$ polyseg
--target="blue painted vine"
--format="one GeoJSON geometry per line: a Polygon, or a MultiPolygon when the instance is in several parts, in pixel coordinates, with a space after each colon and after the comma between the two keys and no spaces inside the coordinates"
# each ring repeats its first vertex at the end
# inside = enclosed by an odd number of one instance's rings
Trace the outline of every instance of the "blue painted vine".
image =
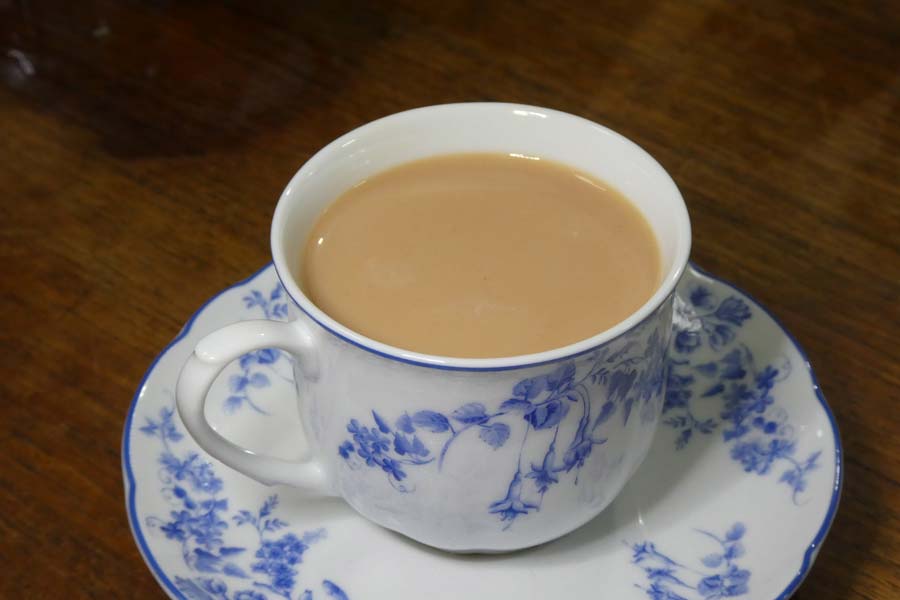
{"type": "MultiPolygon", "coordinates": [[[[275,348],[267,348],[250,352],[241,356],[238,362],[239,371],[228,377],[229,394],[224,401],[223,409],[226,414],[234,414],[245,406],[261,414],[268,414],[252,397],[253,390],[271,387],[271,375],[293,383],[292,378],[282,374],[276,367],[280,362],[290,363],[291,359],[287,353],[275,348]]],[[[286,295],[280,283],[276,283],[270,292],[266,293],[254,289],[242,298],[245,309],[254,311],[265,319],[276,320],[286,320],[288,313],[286,295]]]]}
{"type": "MultiPolygon", "coordinates": [[[[160,441],[161,451],[159,455],[161,494],[171,506],[168,516],[145,516],[144,521],[148,527],[157,529],[173,542],[178,544],[188,575],[175,577],[175,586],[188,600],[268,600],[272,598],[283,598],[289,600],[315,600],[312,589],[298,590],[299,568],[305,554],[313,545],[327,537],[324,528],[298,533],[289,531],[289,525],[276,515],[278,504],[278,495],[269,496],[256,511],[241,510],[231,513],[222,480],[196,451],[177,452],[176,447],[184,437],[174,423],[174,408],[164,407],[156,418],[148,418],[139,431],[160,441]],[[250,527],[256,531],[257,544],[255,550],[229,541],[229,533],[238,527],[250,527]]],[[[333,600],[348,600],[348,595],[331,580],[322,580],[321,586],[326,598],[333,600]]]]}
{"type": "Polygon", "coordinates": [[[632,564],[639,566],[643,571],[647,581],[645,585],[636,585],[652,600],[715,600],[746,595],[749,591],[751,571],[739,566],[738,561],[746,552],[741,541],[746,531],[744,524],[737,522],[725,534],[720,536],[704,530],[696,530],[698,534],[711,540],[712,552],[696,560],[694,566],[679,561],[658,549],[654,543],[646,541],[632,545],[632,564]]]}
{"type": "Polygon", "coordinates": [[[339,455],[352,467],[380,469],[394,488],[406,494],[414,490],[405,483],[409,470],[432,464],[439,470],[459,439],[476,437],[491,450],[503,447],[511,437],[511,420],[520,419],[524,422],[516,463],[511,465],[511,475],[502,495],[487,507],[488,512],[497,515],[507,529],[518,517],[540,510],[545,494],[567,477],[577,486],[579,472],[596,447],[606,443],[602,427],[618,413],[624,424],[628,422],[635,408],[639,406],[641,422],[649,423],[656,420],[662,395],[663,377],[664,341],[655,329],[642,344],[635,340],[642,332],[636,329],[630,340],[614,349],[605,346],[581,363],[587,366],[579,374],[574,362],[563,363],[544,374],[519,381],[512,388],[510,396],[491,409],[481,402],[467,403],[449,412],[426,410],[401,414],[390,420],[373,410],[369,425],[353,418],[346,426],[349,437],[338,448],[339,455]],[[526,461],[524,451],[530,435],[542,431],[553,431],[552,437],[536,462],[526,461]],[[561,426],[566,422],[577,423],[573,432],[562,440],[561,426]]]}
{"type": "Polygon", "coordinates": [[[779,481],[791,489],[793,502],[798,504],[800,495],[807,488],[809,473],[817,468],[821,451],[815,451],[803,458],[798,457],[796,437],[787,412],[776,400],[772,390],[791,375],[791,363],[758,365],[753,352],[740,340],[739,333],[745,322],[752,318],[752,311],[743,299],[733,294],[720,301],[705,285],[695,285],[685,299],[676,298],[675,318],[676,330],[668,369],[663,424],[679,431],[675,444],[678,450],[685,448],[696,435],[709,435],[719,430],[732,458],[748,473],[766,475],[776,469],[781,471],[779,481]],[[701,404],[707,407],[704,417],[697,417],[701,404]],[[714,403],[715,411],[710,412],[708,403],[714,403]]]}

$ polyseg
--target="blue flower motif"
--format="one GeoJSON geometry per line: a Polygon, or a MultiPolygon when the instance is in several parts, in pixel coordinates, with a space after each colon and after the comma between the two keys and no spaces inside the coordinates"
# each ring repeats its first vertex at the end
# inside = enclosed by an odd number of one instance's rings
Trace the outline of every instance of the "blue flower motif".
{"type": "Polygon", "coordinates": [[[381,465],[382,470],[397,481],[401,481],[406,478],[406,474],[401,467],[399,462],[387,457],[382,460],[381,465]]]}
{"type": "Polygon", "coordinates": [[[227,593],[227,585],[223,581],[219,579],[206,578],[202,580],[202,586],[204,590],[214,595],[221,595],[227,593]]]}
{"type": "Polygon", "coordinates": [[[667,383],[663,411],[665,413],[677,408],[686,408],[688,403],[692,396],[692,392],[690,387],[695,381],[694,377],[690,375],[678,375],[674,368],[670,367],[667,374],[667,383]]]}
{"type": "Polygon", "coordinates": [[[348,421],[347,430],[351,437],[338,445],[337,451],[350,469],[377,468],[387,474],[387,481],[400,493],[412,493],[414,485],[398,483],[412,477],[413,468],[432,463],[440,470],[449,450],[460,437],[473,435],[468,430],[475,429],[480,440],[493,449],[504,447],[513,433],[522,436],[515,470],[503,498],[489,504],[487,512],[498,515],[507,527],[520,515],[539,510],[543,495],[561,480],[561,474],[575,472],[572,483],[578,484],[578,471],[586,464],[595,446],[607,442],[600,434],[603,427],[620,408],[626,423],[633,406],[640,406],[642,422],[655,421],[663,392],[662,362],[665,358],[665,339],[656,328],[637,328],[628,335],[633,337],[610,353],[608,348],[586,357],[587,370],[579,376],[575,361],[558,364],[546,373],[522,379],[513,385],[511,394],[492,412],[483,402],[468,402],[447,413],[429,410],[388,415],[372,413],[373,427],[353,418],[348,421]],[[527,473],[522,470],[524,453],[529,431],[555,430],[541,466],[533,465],[527,473]],[[563,424],[572,413],[579,415],[576,432],[566,444],[555,444],[558,435],[571,435],[572,429],[563,424]],[[595,386],[604,388],[601,395],[592,400],[592,390],[595,386]]]}
{"type": "Polygon", "coordinates": [[[580,469],[585,463],[587,459],[592,453],[593,447],[597,443],[589,439],[583,439],[570,446],[564,454],[564,469],[568,472],[574,469],[580,469]]]}
{"type": "Polygon", "coordinates": [[[745,530],[743,524],[737,523],[722,537],[703,531],[698,532],[715,541],[720,552],[708,555],[700,561],[708,570],[693,569],[673,559],[661,552],[650,541],[632,545],[632,563],[641,567],[649,584],[646,588],[638,585],[652,600],[719,600],[723,598],[740,596],[748,593],[751,572],[737,565],[736,560],[743,555],[743,549],[739,541],[745,530]]]}
{"type": "Polygon", "coordinates": [[[245,354],[239,359],[239,365],[242,370],[246,370],[255,365],[270,365],[276,363],[282,355],[280,350],[272,348],[265,348],[245,354]]]}
{"type": "Polygon", "coordinates": [[[555,450],[555,444],[551,444],[547,452],[541,465],[531,464],[531,471],[525,476],[534,480],[537,490],[540,494],[544,494],[553,485],[559,482],[558,476],[556,475],[554,466],[556,457],[555,450]]]}
{"type": "Polygon", "coordinates": [[[759,439],[738,443],[730,450],[731,457],[742,464],[746,472],[754,472],[760,475],[767,474],[775,461],[792,455],[795,450],[795,443],[787,439],[773,438],[767,443],[759,439]]]}
{"type": "Polygon", "coordinates": [[[791,460],[792,467],[783,473],[778,481],[786,483],[791,487],[793,491],[795,503],[797,502],[796,496],[807,488],[807,482],[806,477],[809,472],[818,468],[818,461],[821,451],[815,451],[804,462],[799,462],[791,460]]]}
{"type": "Polygon", "coordinates": [[[249,387],[258,388],[268,387],[271,383],[269,379],[265,374],[257,372],[245,375],[232,375],[229,379],[229,386],[232,392],[242,392],[249,387]]]}
{"type": "Polygon", "coordinates": [[[662,423],[679,431],[675,441],[676,450],[686,447],[696,434],[709,434],[720,429],[725,442],[732,445],[730,455],[746,472],[761,475],[770,473],[775,463],[787,463],[789,467],[778,480],[793,490],[793,502],[798,503],[797,494],[806,489],[807,476],[814,467],[808,469],[794,457],[797,449],[792,428],[785,421],[785,412],[775,405],[776,400],[772,392],[776,384],[790,374],[789,362],[779,369],[770,364],[757,369],[750,349],[744,345],[735,343],[737,331],[753,314],[746,302],[735,295],[719,303],[707,288],[698,285],[690,294],[692,308],[686,308],[676,303],[676,310],[681,311],[678,322],[683,329],[675,332],[674,347],[676,353],[699,355],[703,360],[672,359],[668,371],[662,423]],[[695,399],[719,398],[722,403],[718,418],[696,418],[691,406],[695,399]]]}
{"type": "Polygon", "coordinates": [[[382,455],[388,451],[391,445],[391,440],[377,429],[363,426],[356,419],[352,419],[347,428],[348,432],[352,434],[357,446],[357,454],[365,461],[367,465],[372,466],[380,463],[382,455]]]}
{"type": "Polygon", "coordinates": [[[691,324],[675,334],[674,347],[677,352],[688,354],[702,346],[704,335],[712,349],[716,350],[727,345],[735,339],[736,333],[735,328],[740,328],[747,319],[751,318],[752,314],[746,302],[736,296],[732,296],[717,304],[717,300],[705,286],[698,286],[689,294],[691,309],[681,309],[682,315],[691,324]]]}
{"type": "Polygon", "coordinates": [[[174,416],[174,409],[170,407],[163,407],[160,411],[159,422],[149,418],[145,418],[146,424],[139,429],[144,433],[151,436],[158,437],[164,442],[178,442],[183,438],[182,434],[177,431],[173,422],[174,416]]]}
{"type": "Polygon", "coordinates": [[[692,304],[698,308],[711,308],[715,305],[715,301],[711,291],[705,286],[699,285],[689,294],[689,299],[692,304]]]}
{"type": "Polygon", "coordinates": [[[690,353],[697,349],[702,343],[699,332],[693,331],[681,330],[675,336],[674,343],[677,351],[683,353],[690,353]]]}
{"type": "MultiPolygon", "coordinates": [[[[163,494],[179,508],[171,510],[167,519],[152,517],[146,519],[148,526],[159,528],[167,538],[180,544],[185,566],[198,575],[189,578],[176,576],[175,584],[184,595],[190,598],[233,600],[266,600],[267,596],[258,590],[246,589],[229,594],[228,580],[243,582],[252,578],[240,564],[240,558],[247,548],[225,545],[229,524],[225,517],[228,506],[227,499],[215,497],[222,490],[222,480],[216,476],[211,464],[200,461],[197,453],[190,453],[184,458],[179,457],[171,445],[183,438],[172,422],[174,411],[170,408],[162,410],[160,421],[149,420],[141,429],[146,435],[158,438],[164,447],[160,457],[163,494]],[[217,574],[223,577],[198,576],[203,573],[217,574]],[[188,485],[178,485],[173,482],[188,482],[188,485]]],[[[324,529],[307,532],[301,537],[289,532],[274,540],[267,537],[288,525],[272,515],[278,504],[278,497],[273,495],[266,500],[256,513],[245,510],[238,511],[231,519],[237,526],[252,525],[259,536],[259,545],[249,571],[265,577],[253,580],[252,585],[288,599],[292,597],[299,573],[296,566],[302,562],[303,555],[310,545],[324,537],[324,529]]],[[[321,583],[326,595],[334,600],[348,600],[347,595],[333,582],[326,580],[321,583]]],[[[301,595],[312,600],[312,593],[308,591],[301,595]]]]}
{"type": "Polygon", "coordinates": [[[530,510],[535,510],[539,508],[538,505],[525,502],[521,499],[522,485],[520,473],[516,473],[509,487],[505,498],[491,504],[489,508],[490,513],[498,514],[502,521],[508,522],[507,528],[518,516],[528,514],[530,510]]]}
{"type": "Polygon", "coordinates": [[[288,533],[277,540],[264,540],[255,555],[259,560],[251,565],[251,571],[267,575],[270,579],[272,588],[277,592],[283,595],[289,595],[295,585],[297,572],[293,567],[302,562],[303,553],[309,548],[302,540],[292,533],[288,533]]]}
{"type": "MultiPolygon", "coordinates": [[[[241,356],[238,362],[241,372],[229,378],[229,386],[232,393],[224,401],[224,413],[231,415],[246,405],[260,414],[268,414],[251,398],[251,391],[271,386],[271,381],[268,375],[256,369],[261,368],[269,369],[279,377],[286,378],[278,373],[272,366],[282,358],[290,360],[287,354],[277,349],[267,348],[253,351],[241,356]]],[[[272,291],[267,295],[258,290],[251,290],[249,294],[243,297],[244,304],[247,309],[261,309],[265,319],[285,319],[287,315],[287,303],[280,300],[284,297],[284,291],[280,284],[276,284],[272,291]]]]}
{"type": "Polygon", "coordinates": [[[531,410],[524,415],[525,420],[529,422],[532,427],[537,430],[553,428],[561,422],[569,411],[569,406],[567,402],[559,399],[553,399],[534,406],[531,410]]]}
{"type": "Polygon", "coordinates": [[[744,301],[735,297],[731,297],[724,300],[715,311],[714,313],[717,318],[737,326],[741,326],[743,322],[751,317],[750,309],[744,301]]]}
{"type": "Polygon", "coordinates": [[[344,441],[339,447],[339,453],[345,460],[349,459],[355,448],[353,444],[349,441],[344,441]]]}

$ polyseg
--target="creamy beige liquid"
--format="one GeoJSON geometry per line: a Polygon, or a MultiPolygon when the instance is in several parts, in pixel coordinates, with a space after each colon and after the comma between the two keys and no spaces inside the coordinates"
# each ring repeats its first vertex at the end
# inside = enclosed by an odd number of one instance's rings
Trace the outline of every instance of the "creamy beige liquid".
{"type": "Polygon", "coordinates": [[[403,349],[454,357],[501,357],[544,351],[573,343],[608,329],[644,304],[659,285],[661,268],[658,244],[646,220],[628,200],[611,187],[559,163],[495,154],[462,154],[440,156],[405,164],[373,176],[343,194],[321,214],[307,242],[302,259],[301,285],[314,303],[338,322],[368,337],[403,349]]]}

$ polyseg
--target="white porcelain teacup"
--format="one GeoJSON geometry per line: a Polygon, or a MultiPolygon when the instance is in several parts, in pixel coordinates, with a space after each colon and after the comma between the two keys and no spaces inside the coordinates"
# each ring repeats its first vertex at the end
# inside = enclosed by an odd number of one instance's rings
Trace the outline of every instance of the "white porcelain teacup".
{"type": "Polygon", "coordinates": [[[393,115],[360,127],[326,146],[301,168],[283,192],[274,215],[271,242],[275,266],[289,299],[290,322],[248,321],[226,326],[202,340],[184,367],[177,386],[177,407],[187,429],[210,456],[265,484],[286,484],[327,495],[338,495],[366,518],[431,546],[452,551],[495,552],[525,548],[559,537],[593,518],[611,502],[644,459],[650,447],[662,407],[667,345],[671,334],[674,288],[686,265],[690,247],[690,225],[683,199],[670,177],[652,157],[628,139],[588,120],[548,109],[510,104],[476,103],[427,107],[393,115]],[[563,163],[614,185],[642,211],[660,243],[664,276],[657,290],[643,306],[612,328],[571,345],[536,354],[493,359],[457,359],[405,351],[362,336],[325,315],[304,294],[296,277],[304,241],[320,211],[354,183],[398,164],[433,155],[463,152],[502,152],[541,156],[563,163]],[[293,354],[302,430],[314,451],[305,460],[294,462],[257,455],[226,440],[213,430],[204,417],[205,396],[216,375],[230,362],[248,351],[274,346],[293,354]]]}

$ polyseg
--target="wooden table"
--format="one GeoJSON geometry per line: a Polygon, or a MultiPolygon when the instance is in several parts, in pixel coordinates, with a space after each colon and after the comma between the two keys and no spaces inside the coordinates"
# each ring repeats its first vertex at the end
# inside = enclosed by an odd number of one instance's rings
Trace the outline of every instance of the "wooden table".
{"type": "Polygon", "coordinates": [[[7,0],[0,2],[0,251],[2,255],[0,398],[2,449],[0,456],[0,596],[7,598],[158,598],[163,596],[132,542],[123,508],[120,448],[123,421],[134,391],[148,365],[201,303],[228,284],[244,278],[269,260],[268,228],[275,201],[290,176],[313,152],[346,130],[383,115],[416,106],[467,100],[505,100],[553,107],[603,122],[643,145],[670,171],[687,199],[694,226],[694,261],[749,291],[779,316],[808,352],[842,431],[847,464],[843,500],[829,537],[798,599],[900,599],[900,34],[900,7],[894,2],[733,2],[487,3],[458,1],[393,3],[341,2],[120,3],[7,0]]]}

